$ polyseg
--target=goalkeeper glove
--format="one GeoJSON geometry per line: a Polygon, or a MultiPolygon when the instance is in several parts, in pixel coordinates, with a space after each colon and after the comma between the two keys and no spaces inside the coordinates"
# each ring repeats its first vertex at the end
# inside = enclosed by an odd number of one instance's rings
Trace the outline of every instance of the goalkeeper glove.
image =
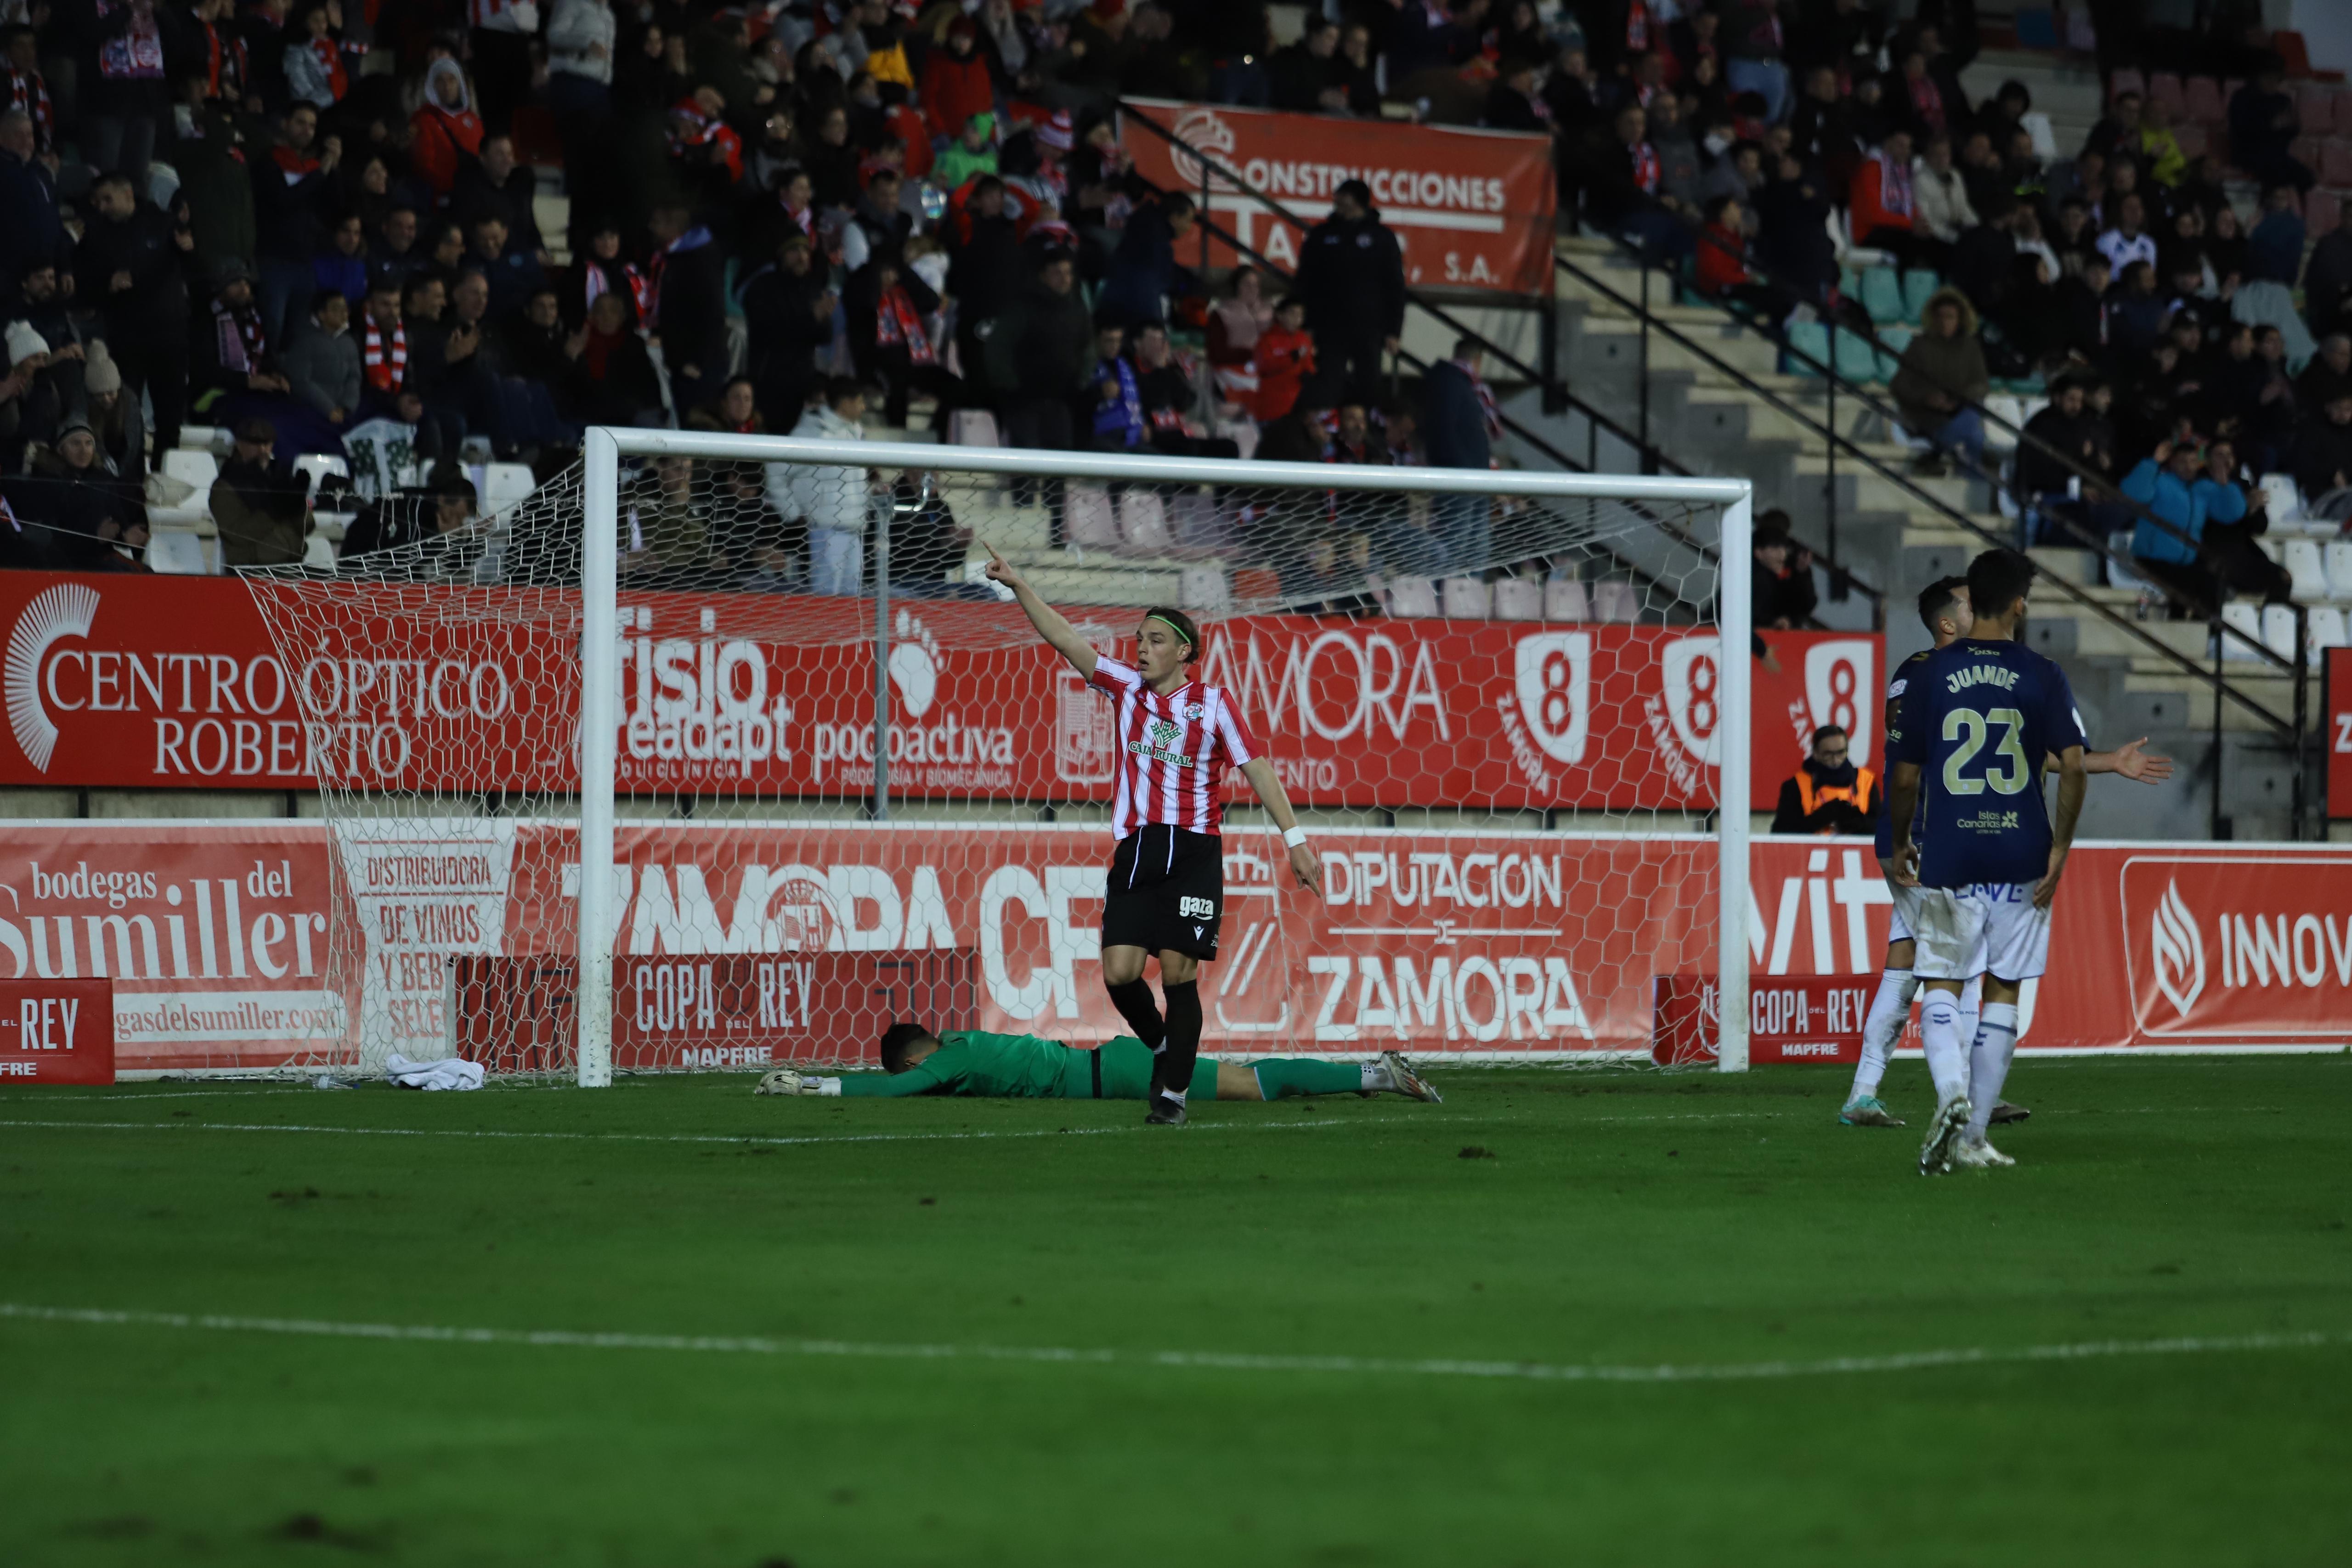
{"type": "Polygon", "coordinates": [[[803,1072],[791,1069],[779,1069],[764,1074],[754,1092],[765,1095],[835,1095],[839,1093],[838,1080],[803,1072]]]}

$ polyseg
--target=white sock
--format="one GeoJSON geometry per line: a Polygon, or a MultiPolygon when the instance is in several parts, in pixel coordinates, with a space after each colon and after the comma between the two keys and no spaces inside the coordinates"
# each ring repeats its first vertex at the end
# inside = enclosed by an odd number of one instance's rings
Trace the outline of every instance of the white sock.
{"type": "Polygon", "coordinates": [[[1849,1100],[1875,1095],[1920,984],[1910,969],[1885,969],[1866,1019],[1861,1058],[1849,1100]]]}
{"type": "Polygon", "coordinates": [[[1958,1037],[1964,1048],[1969,1048],[1977,1039],[1982,1007],[1982,976],[1970,978],[1957,999],[1959,1012],[1958,1037]]]}
{"type": "Polygon", "coordinates": [[[1953,993],[1932,989],[1927,992],[1922,1011],[1923,1046],[1939,1104],[1965,1093],[1969,1086],[1969,1050],[1958,1032],[1958,1009],[1953,993]]]}
{"type": "Polygon", "coordinates": [[[1970,1051],[1970,1094],[1973,1107],[1967,1135],[1972,1142],[1985,1139],[1992,1113],[2012,1060],[2015,1048],[2018,1009],[2015,1004],[1989,1003],[1982,1008],[1980,1023],[1970,1051]]]}
{"type": "Polygon", "coordinates": [[[1360,1070],[1360,1087],[1367,1092],[1377,1092],[1389,1088],[1384,1063],[1376,1060],[1362,1064],[1360,1070]]]}

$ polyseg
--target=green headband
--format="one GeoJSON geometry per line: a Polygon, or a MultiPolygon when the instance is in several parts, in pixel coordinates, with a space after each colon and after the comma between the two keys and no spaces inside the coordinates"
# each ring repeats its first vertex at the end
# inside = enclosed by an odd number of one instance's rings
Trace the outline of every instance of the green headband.
{"type": "Polygon", "coordinates": [[[1146,620],[1158,620],[1177,634],[1187,648],[1197,648],[1197,643],[1194,635],[1165,616],[1155,614],[1148,614],[1146,620]]]}

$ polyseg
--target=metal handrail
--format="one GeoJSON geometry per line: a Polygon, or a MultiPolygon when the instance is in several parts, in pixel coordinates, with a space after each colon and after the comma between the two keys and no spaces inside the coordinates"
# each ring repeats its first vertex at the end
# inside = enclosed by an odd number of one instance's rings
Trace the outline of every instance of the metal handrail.
{"type": "MultiPolygon", "coordinates": [[[[1888,346],[1877,334],[1874,323],[1865,330],[1841,327],[1832,321],[1830,360],[1825,362],[1797,348],[1781,326],[1747,316],[1718,301],[1703,300],[1703,304],[1717,308],[1732,324],[1759,332],[1786,357],[1798,361],[1820,375],[1832,400],[1839,389],[1862,401],[1880,416],[1899,421],[1899,414],[1864,384],[1841,375],[1835,365],[1835,332],[1850,330],[1877,353],[1890,353],[1888,346]]],[[[1939,389],[1970,410],[2058,462],[2084,483],[2103,493],[2105,503],[2120,507],[2135,518],[2194,547],[2199,541],[2181,528],[2155,513],[2151,507],[2123,494],[2118,483],[2098,474],[1989,408],[1983,402],[1965,397],[1956,390],[1937,383],[1939,389]]],[[[2092,549],[2113,565],[2129,571],[2129,559],[2114,552],[2106,540],[2063,514],[2053,514],[2056,521],[2084,548],[2092,549]]],[[[2216,617],[2206,618],[2219,638],[2233,638],[2282,670],[2292,670],[2292,663],[2216,617]]],[[[1643,267],[1645,297],[1649,264],[1637,246],[1623,236],[1601,231],[1622,250],[1634,256],[1643,267]]],[[[2151,585],[2171,604],[2192,610],[2196,607],[2161,583],[2151,585]]],[[[1695,240],[1728,252],[1729,248],[1702,227],[1694,230],[1695,240]]],[[[1769,283],[1771,276],[1754,266],[1742,251],[1737,257],[1745,271],[1769,283]]],[[[1969,464],[1975,476],[1998,488],[1999,476],[1969,464]]],[[[1589,278],[1587,275],[1554,252],[1555,265],[1589,278]]],[[[1640,313],[1647,322],[1652,319],[1645,302],[1640,313]]],[[[1675,214],[1651,199],[1654,210],[1675,214]]],[[[1834,473],[1834,450],[1831,455],[1832,480],[1834,473]]]]}
{"type": "MultiPolygon", "coordinates": [[[[1646,465],[1665,465],[1676,473],[1695,476],[1695,471],[1571,392],[1561,377],[1528,364],[1425,296],[1407,288],[1406,301],[1463,337],[1477,342],[1483,351],[1636,450],[1646,465]]],[[[1228,167],[1119,99],[1116,103],[1123,116],[1173,147],[1182,148],[1203,170],[1203,196],[1208,175],[1213,174],[1274,214],[1304,229],[1313,225],[1228,167]]],[[[1206,235],[1213,235],[1279,279],[1295,276],[1213,222],[1204,199],[1196,216],[1206,235]]],[[[1829,550],[1816,551],[1833,579],[1861,591],[1874,602],[1874,618],[1883,626],[1886,595],[1836,561],[1829,550]]],[[[1590,464],[1579,464],[1541,437],[1507,416],[1498,416],[1513,436],[1567,468],[1592,472],[1590,464]]],[[[1678,543],[1721,566],[1717,551],[1666,518],[1636,507],[1678,543]]],[[[1428,363],[1399,347],[1398,357],[1424,371],[1428,363]]],[[[1625,563],[1654,586],[1662,586],[1625,563]]]]}
{"type": "MultiPolygon", "coordinates": [[[[1700,344],[1584,268],[1554,253],[1555,265],[1642,319],[1646,329],[1659,331],[1789,416],[1822,434],[1832,450],[1839,446],[1933,511],[1992,546],[2003,546],[2006,541],[1966,513],[1925,490],[1908,476],[1886,465],[1854,441],[1700,344]]],[[[2292,738],[2296,735],[2292,721],[2280,716],[2145,631],[2142,627],[2094,599],[2078,585],[2053,576],[2051,580],[2063,593],[2100,618],[2119,628],[2190,675],[2211,685],[2270,727],[2292,738]]],[[[1884,406],[1850,382],[1840,383],[1883,411],[1884,406]]],[[[2263,655],[2291,671],[2293,667],[2256,642],[2263,655]]],[[[1801,351],[1788,350],[1809,364],[1819,364],[1801,351]]]]}

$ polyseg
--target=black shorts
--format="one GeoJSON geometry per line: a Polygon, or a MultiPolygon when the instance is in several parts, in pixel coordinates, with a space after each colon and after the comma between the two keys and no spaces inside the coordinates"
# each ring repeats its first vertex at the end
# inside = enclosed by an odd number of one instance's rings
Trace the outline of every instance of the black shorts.
{"type": "Polygon", "coordinates": [[[1150,824],[1118,841],[1108,877],[1101,935],[1104,946],[1139,946],[1152,953],[1169,949],[1205,961],[1214,959],[1223,904],[1221,838],[1150,824]]]}

